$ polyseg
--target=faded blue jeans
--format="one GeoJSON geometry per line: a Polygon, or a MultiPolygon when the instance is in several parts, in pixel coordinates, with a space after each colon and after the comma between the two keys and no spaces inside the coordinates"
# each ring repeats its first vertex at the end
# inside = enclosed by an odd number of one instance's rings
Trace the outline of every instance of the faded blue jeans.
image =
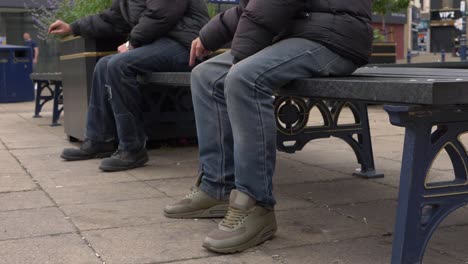
{"type": "Polygon", "coordinates": [[[259,205],[270,208],[276,204],[272,192],[272,178],[274,173],[276,157],[276,127],[273,103],[273,90],[278,88],[297,78],[350,75],[357,67],[353,62],[338,55],[319,43],[299,38],[291,38],[279,42],[233,65],[232,55],[228,52],[215,57],[199,65],[192,71],[191,85],[199,144],[199,154],[201,177],[200,189],[216,199],[227,199],[231,190],[236,189],[247,194],[256,200],[259,205]]]}
{"type": "Polygon", "coordinates": [[[137,75],[147,73],[169,71],[167,72],[190,71],[188,64],[189,58],[189,51],[184,46],[169,38],[161,38],[150,44],[126,52],[108,56],[101,58],[95,67],[87,117],[86,138],[94,141],[107,142],[119,139],[119,149],[126,150],[134,150],[145,147],[147,137],[144,128],[142,108],[143,96],[137,81],[137,75]]]}

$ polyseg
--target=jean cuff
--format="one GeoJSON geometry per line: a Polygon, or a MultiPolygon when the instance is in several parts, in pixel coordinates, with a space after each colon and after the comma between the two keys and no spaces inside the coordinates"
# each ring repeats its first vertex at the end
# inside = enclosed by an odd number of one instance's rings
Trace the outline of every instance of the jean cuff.
{"type": "Polygon", "coordinates": [[[224,194],[220,191],[220,187],[212,187],[206,182],[202,180],[201,185],[200,183],[199,189],[207,194],[212,198],[218,200],[229,200],[229,195],[231,190],[226,194],[225,192],[224,194]]]}

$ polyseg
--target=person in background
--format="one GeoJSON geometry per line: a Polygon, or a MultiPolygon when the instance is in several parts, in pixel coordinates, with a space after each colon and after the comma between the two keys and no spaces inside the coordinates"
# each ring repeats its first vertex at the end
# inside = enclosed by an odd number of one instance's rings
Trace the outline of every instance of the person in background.
{"type": "Polygon", "coordinates": [[[274,207],[275,203],[272,180],[275,168],[276,148],[276,127],[273,91],[296,79],[305,78],[348,75],[369,61],[373,36],[371,24],[371,0],[241,0],[239,5],[216,16],[201,30],[200,35],[192,44],[191,63],[198,57],[202,57],[232,41],[231,50],[204,62],[193,69],[191,76],[191,86],[199,145],[200,176],[196,185],[188,195],[177,202],[166,206],[164,212],[167,217],[179,218],[224,217],[217,227],[202,241],[205,248],[220,253],[232,253],[242,251],[259,244],[273,237],[277,229],[274,207]]]}
{"type": "Polygon", "coordinates": [[[33,40],[31,38],[30,34],[26,32],[23,34],[24,46],[29,46],[32,50],[33,63],[35,66],[38,62],[39,50],[37,43],[33,40]]]}
{"type": "Polygon", "coordinates": [[[99,167],[102,171],[122,171],[142,166],[149,160],[146,149],[146,143],[147,137],[144,129],[143,116],[143,96],[137,81],[137,75],[165,71],[173,72],[190,71],[189,60],[189,54],[191,43],[198,35],[199,30],[208,22],[209,18],[207,6],[205,0],[175,0],[171,1],[149,0],[114,0],[110,9],[106,10],[99,14],[82,18],[71,24],[59,20],[50,25],[49,34],[72,35],[95,38],[128,37],[128,41],[120,45],[117,50],[118,54],[111,55],[101,58],[95,67],[88,110],[85,140],[79,149],[73,148],[64,149],[61,155],[63,159],[70,161],[98,158],[104,158],[99,167]],[[118,142],[118,148],[114,147],[118,142]]]}

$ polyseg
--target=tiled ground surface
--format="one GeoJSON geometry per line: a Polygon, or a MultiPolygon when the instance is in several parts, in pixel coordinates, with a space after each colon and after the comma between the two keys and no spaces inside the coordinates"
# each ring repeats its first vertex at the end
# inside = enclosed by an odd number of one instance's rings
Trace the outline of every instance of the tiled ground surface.
{"type": "MultiPolygon", "coordinates": [[[[404,130],[389,125],[387,115],[378,105],[370,108],[370,117],[377,168],[387,176],[383,179],[369,180],[355,178],[350,175],[358,165],[350,148],[337,139],[320,140],[309,143],[304,150],[295,154],[279,153],[275,183],[275,190],[278,202],[277,211],[279,230],[275,239],[242,254],[230,255],[216,255],[205,250],[200,246],[204,235],[217,224],[215,220],[177,220],[165,218],[161,213],[164,205],[184,195],[192,185],[197,167],[197,147],[160,148],[150,151],[151,159],[147,166],[127,172],[103,173],[98,170],[99,160],[64,162],[58,157],[62,148],[72,146],[66,139],[62,127],[50,127],[50,108],[38,119],[32,119],[33,103],[0,104],[0,264],[15,264],[63,263],[70,264],[105,263],[109,264],[126,263],[146,264],[153,263],[289,263],[340,264],[389,264],[390,257],[404,130]]],[[[438,230],[429,245],[424,263],[439,264],[468,263],[468,255],[465,244],[468,233],[468,211],[463,207],[447,219],[438,230]]],[[[432,174],[434,178],[447,177],[453,175],[447,156],[442,155],[434,167],[432,174]]]]}

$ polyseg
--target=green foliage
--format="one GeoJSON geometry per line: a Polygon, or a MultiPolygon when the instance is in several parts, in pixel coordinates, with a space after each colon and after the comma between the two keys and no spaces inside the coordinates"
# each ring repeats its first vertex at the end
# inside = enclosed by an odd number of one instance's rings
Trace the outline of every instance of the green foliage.
{"type": "Polygon", "coordinates": [[[408,8],[409,4],[410,4],[410,0],[373,0],[373,11],[378,14],[380,15],[384,15],[390,12],[399,12],[403,11],[408,8]]]}
{"type": "Polygon", "coordinates": [[[212,18],[217,15],[218,11],[218,6],[217,4],[209,3],[207,4],[208,10],[208,11],[210,18],[212,18]]]}
{"type": "Polygon", "coordinates": [[[73,22],[80,18],[99,13],[111,6],[112,0],[48,0],[47,3],[48,3],[47,7],[39,4],[37,0],[29,0],[28,2],[34,6],[39,6],[39,8],[29,8],[27,2],[24,7],[30,11],[37,33],[37,38],[44,40],[51,37],[47,32],[49,25],[59,19],[69,23],[73,22]]]}
{"type": "Polygon", "coordinates": [[[373,40],[376,42],[380,42],[385,41],[385,36],[381,33],[379,29],[374,29],[373,32],[373,40]]]}
{"type": "Polygon", "coordinates": [[[57,18],[69,23],[73,22],[80,18],[91,15],[97,14],[111,6],[112,0],[63,0],[59,5],[56,14],[57,18]]]}

